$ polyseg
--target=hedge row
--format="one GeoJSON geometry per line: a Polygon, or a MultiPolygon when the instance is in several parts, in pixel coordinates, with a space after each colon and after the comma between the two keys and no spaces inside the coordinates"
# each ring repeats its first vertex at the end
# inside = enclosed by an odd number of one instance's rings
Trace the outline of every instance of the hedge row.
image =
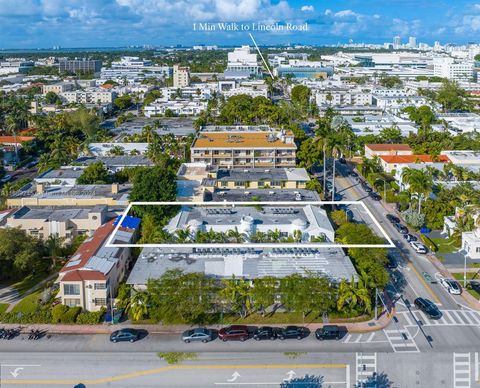
{"type": "Polygon", "coordinates": [[[25,313],[11,312],[0,314],[0,322],[5,323],[32,324],[47,324],[51,323],[76,324],[97,324],[102,323],[106,311],[103,307],[99,312],[81,312],[81,307],[70,307],[58,304],[51,309],[41,309],[32,313],[25,313]]]}

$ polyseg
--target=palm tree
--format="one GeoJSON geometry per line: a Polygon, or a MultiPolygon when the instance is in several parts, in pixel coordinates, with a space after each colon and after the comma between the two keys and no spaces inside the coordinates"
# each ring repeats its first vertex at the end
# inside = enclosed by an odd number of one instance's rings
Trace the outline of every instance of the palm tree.
{"type": "Polygon", "coordinates": [[[243,233],[239,232],[237,227],[234,228],[236,229],[231,229],[227,232],[227,236],[229,240],[235,243],[242,243],[246,241],[247,240],[247,236],[243,233]]]}
{"type": "Polygon", "coordinates": [[[250,283],[241,278],[237,279],[233,274],[231,279],[223,279],[222,282],[224,287],[220,290],[220,296],[224,298],[234,311],[238,312],[243,319],[249,314],[252,309],[252,288],[250,283]]]}
{"type": "Polygon", "coordinates": [[[50,234],[46,241],[46,247],[49,255],[47,258],[51,259],[52,263],[51,268],[53,270],[55,269],[57,264],[57,260],[64,258],[62,254],[62,248],[65,242],[65,238],[61,237],[57,234],[50,234]]]}
{"type": "Polygon", "coordinates": [[[402,180],[409,185],[409,192],[417,194],[418,198],[418,213],[422,212],[421,211],[421,202],[423,198],[427,196],[430,192],[433,184],[433,180],[430,174],[424,170],[413,169],[407,167],[402,170],[402,180]]]}
{"type": "Polygon", "coordinates": [[[146,291],[138,291],[132,295],[125,309],[126,313],[131,312],[132,314],[133,320],[138,321],[140,320],[148,314],[148,308],[150,300],[150,294],[146,291]]]}
{"type": "Polygon", "coordinates": [[[191,232],[189,227],[185,228],[187,229],[179,229],[175,231],[175,236],[177,243],[184,243],[190,239],[191,237],[191,232]]]}
{"type": "Polygon", "coordinates": [[[18,156],[18,144],[16,140],[16,135],[18,127],[18,122],[16,118],[12,115],[8,115],[5,120],[7,133],[11,134],[14,138],[15,156],[15,163],[16,165],[19,161],[18,156]]]}

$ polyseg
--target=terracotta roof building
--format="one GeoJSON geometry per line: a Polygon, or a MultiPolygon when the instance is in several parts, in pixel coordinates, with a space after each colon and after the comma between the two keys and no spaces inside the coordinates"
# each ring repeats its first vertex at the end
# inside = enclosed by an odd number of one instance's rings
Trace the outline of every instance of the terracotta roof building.
{"type": "MultiPolygon", "coordinates": [[[[125,275],[126,271],[130,264],[131,254],[130,248],[111,246],[106,245],[116,226],[117,218],[99,227],[92,237],[84,241],[73,255],[60,271],[57,281],[60,285],[58,296],[62,304],[72,307],[80,306],[83,310],[92,311],[97,311],[109,305],[125,275]]],[[[135,223],[127,216],[112,241],[112,245],[120,243],[131,243],[136,239],[138,228],[133,229],[124,226],[139,225],[139,220],[135,219],[135,223]]]]}
{"type": "Polygon", "coordinates": [[[365,157],[372,160],[375,156],[388,155],[412,155],[413,152],[408,144],[365,144],[365,157]]]}

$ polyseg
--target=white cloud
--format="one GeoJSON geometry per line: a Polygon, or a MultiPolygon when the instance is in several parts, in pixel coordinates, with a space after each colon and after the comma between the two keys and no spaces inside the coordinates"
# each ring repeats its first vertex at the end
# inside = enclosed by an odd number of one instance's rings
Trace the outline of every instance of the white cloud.
{"type": "Polygon", "coordinates": [[[332,14],[332,10],[328,9],[326,9],[324,13],[326,16],[330,16],[332,14]]]}
{"type": "Polygon", "coordinates": [[[360,15],[356,13],[351,10],[347,9],[349,10],[343,10],[338,12],[333,15],[338,18],[342,18],[355,17],[360,16],[360,15]]]}
{"type": "Polygon", "coordinates": [[[306,12],[313,12],[315,10],[313,5],[305,5],[301,7],[301,11],[306,12]]]}

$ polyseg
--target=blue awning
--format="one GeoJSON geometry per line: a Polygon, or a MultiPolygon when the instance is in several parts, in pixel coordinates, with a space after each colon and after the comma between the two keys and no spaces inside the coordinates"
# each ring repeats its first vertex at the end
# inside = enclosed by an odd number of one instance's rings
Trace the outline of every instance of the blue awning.
{"type": "MultiPolygon", "coordinates": [[[[126,216],[123,221],[121,225],[121,227],[129,229],[137,229],[141,221],[141,219],[136,217],[130,216],[126,216]]],[[[114,224],[116,226],[121,218],[121,216],[118,216],[115,221],[114,224]]]]}

